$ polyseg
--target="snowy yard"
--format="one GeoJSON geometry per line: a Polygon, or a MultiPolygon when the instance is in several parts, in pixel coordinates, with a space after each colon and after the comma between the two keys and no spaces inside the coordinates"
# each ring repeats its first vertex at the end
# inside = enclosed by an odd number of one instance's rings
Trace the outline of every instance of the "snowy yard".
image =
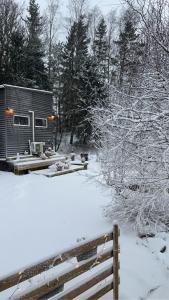
{"type": "MultiPolygon", "coordinates": [[[[32,174],[21,176],[16,176],[10,173],[0,172],[0,239],[1,243],[0,268],[0,276],[3,276],[14,271],[19,270],[27,265],[38,262],[40,260],[66,248],[76,245],[78,238],[84,237],[88,239],[111,230],[113,225],[109,223],[102,215],[102,207],[108,203],[111,199],[110,190],[105,186],[99,183],[97,175],[98,173],[98,163],[93,159],[89,166],[89,170],[52,178],[32,174]]],[[[126,232],[122,228],[120,240],[121,249],[120,262],[121,267],[120,274],[121,279],[120,290],[120,299],[168,299],[169,291],[169,287],[168,283],[169,279],[169,235],[162,234],[154,238],[144,239],[139,239],[134,233],[126,232]],[[159,252],[165,245],[168,249],[163,253],[159,252]]],[[[113,297],[110,294],[103,298],[110,299],[113,297]]],[[[10,299],[0,296],[4,299],[10,299]]]]}

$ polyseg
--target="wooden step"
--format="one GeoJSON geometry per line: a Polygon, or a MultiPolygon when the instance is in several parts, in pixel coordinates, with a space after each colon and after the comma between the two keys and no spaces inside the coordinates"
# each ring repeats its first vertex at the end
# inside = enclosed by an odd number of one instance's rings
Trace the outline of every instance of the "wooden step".
{"type": "Polygon", "coordinates": [[[53,177],[67,174],[72,173],[78,171],[84,170],[85,169],[84,166],[73,166],[71,165],[69,169],[67,169],[60,171],[54,171],[50,169],[41,170],[35,171],[30,172],[37,175],[43,175],[50,178],[53,177]]]}

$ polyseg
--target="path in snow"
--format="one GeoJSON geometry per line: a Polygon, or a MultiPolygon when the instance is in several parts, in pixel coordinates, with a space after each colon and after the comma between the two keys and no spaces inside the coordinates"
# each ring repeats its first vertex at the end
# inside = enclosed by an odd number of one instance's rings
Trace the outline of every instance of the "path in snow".
{"type": "MultiPolygon", "coordinates": [[[[57,177],[51,178],[31,174],[22,176],[16,176],[10,173],[0,172],[0,239],[1,243],[0,254],[0,276],[19,269],[25,266],[36,262],[59,251],[76,244],[78,238],[84,237],[87,239],[111,229],[111,225],[102,217],[102,207],[110,201],[110,191],[95,180],[95,176],[98,171],[97,164],[94,162],[90,164],[89,170],[57,177]]],[[[169,289],[167,285],[168,279],[169,253],[168,255],[169,241],[168,235],[164,238],[160,237],[156,239],[152,239],[147,242],[137,238],[134,233],[123,233],[120,238],[121,250],[121,271],[120,269],[121,281],[120,288],[121,300],[128,299],[132,300],[161,299],[168,299],[169,289]],[[166,253],[161,254],[160,249],[163,244],[167,244],[167,249],[166,253]]],[[[110,294],[103,298],[110,299],[110,294]]]]}

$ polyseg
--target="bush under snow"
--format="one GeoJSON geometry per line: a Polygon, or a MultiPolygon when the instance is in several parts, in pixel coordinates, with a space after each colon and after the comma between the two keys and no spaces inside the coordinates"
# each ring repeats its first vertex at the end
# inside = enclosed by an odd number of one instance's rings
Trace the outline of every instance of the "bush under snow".
{"type": "Polygon", "coordinates": [[[149,73],[142,75],[140,87],[136,89],[135,95],[129,96],[113,89],[111,100],[108,108],[104,109],[98,106],[93,109],[93,124],[98,141],[98,145],[102,153],[101,159],[102,173],[108,185],[113,186],[113,198],[112,202],[105,210],[105,215],[113,219],[117,219],[123,223],[125,222],[130,223],[139,231],[148,230],[165,230],[169,228],[169,84],[168,80],[157,73],[149,73]]]}

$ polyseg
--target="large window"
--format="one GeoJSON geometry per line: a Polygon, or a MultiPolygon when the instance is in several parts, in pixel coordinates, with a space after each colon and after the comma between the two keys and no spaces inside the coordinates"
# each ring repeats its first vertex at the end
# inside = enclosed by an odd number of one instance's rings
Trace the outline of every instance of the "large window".
{"type": "Polygon", "coordinates": [[[47,119],[43,118],[35,118],[35,125],[36,127],[47,128],[47,119]]]}
{"type": "Polygon", "coordinates": [[[19,126],[30,126],[30,118],[29,116],[15,115],[14,114],[13,121],[14,125],[19,126]]]}

